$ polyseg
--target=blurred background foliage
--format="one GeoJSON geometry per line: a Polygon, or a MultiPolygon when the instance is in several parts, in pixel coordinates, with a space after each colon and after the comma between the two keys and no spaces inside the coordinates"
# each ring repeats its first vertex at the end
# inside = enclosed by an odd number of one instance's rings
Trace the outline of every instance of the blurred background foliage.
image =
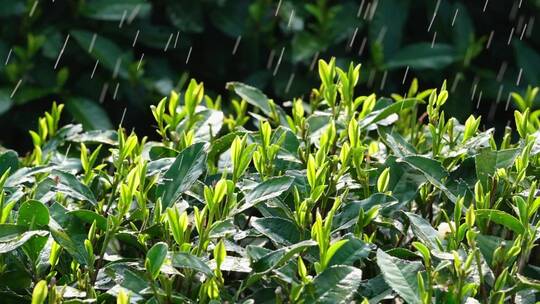
{"type": "Polygon", "coordinates": [[[148,107],[173,90],[180,90],[191,76],[203,81],[209,96],[226,95],[226,81],[242,81],[258,87],[281,104],[295,96],[307,96],[318,81],[316,71],[312,71],[316,59],[336,56],[338,65],[346,66],[350,60],[362,64],[359,95],[373,91],[378,94],[405,93],[414,77],[418,78],[421,88],[438,87],[446,79],[451,92],[446,111],[462,119],[472,113],[483,115],[488,124],[504,126],[511,117],[512,104],[505,110],[510,91],[525,92],[527,86],[540,84],[540,35],[536,24],[540,23],[540,0],[490,1],[408,0],[318,0],[314,1],[292,0],[60,0],[52,1],[0,0],[0,145],[23,149],[31,145],[26,131],[35,125],[36,117],[55,100],[64,103],[73,120],[82,123],[86,129],[109,129],[123,120],[123,125],[143,132],[151,130],[151,117],[148,107]]]}

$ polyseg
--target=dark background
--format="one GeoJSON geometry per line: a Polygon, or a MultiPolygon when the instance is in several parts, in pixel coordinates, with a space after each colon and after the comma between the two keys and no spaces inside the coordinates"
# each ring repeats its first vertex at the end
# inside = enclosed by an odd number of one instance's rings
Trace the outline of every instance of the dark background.
{"type": "Polygon", "coordinates": [[[153,136],[150,106],[174,89],[181,91],[186,80],[193,77],[205,83],[206,93],[213,97],[222,94],[226,110],[230,94],[224,89],[227,81],[241,81],[257,86],[280,104],[297,96],[307,96],[312,87],[318,86],[318,73],[309,69],[314,59],[336,57],[339,66],[346,67],[350,60],[363,65],[357,94],[404,94],[414,76],[418,78],[421,89],[439,87],[446,78],[451,95],[445,110],[462,120],[472,113],[482,115],[485,126],[503,127],[512,118],[513,104],[506,108],[509,92],[524,92],[528,85],[538,85],[540,81],[540,1],[534,0],[485,0],[468,1],[402,0],[312,1],[280,0],[208,0],[196,1],[174,0],[66,0],[46,1],[0,0],[0,146],[26,151],[32,146],[27,130],[36,128],[36,118],[55,101],[66,104],[65,122],[80,122],[87,129],[112,128],[119,123],[125,108],[124,125],[153,136]],[[88,52],[94,33],[96,37],[92,51],[88,52]],[[276,65],[283,49],[283,56],[278,69],[276,65]],[[58,59],[68,34],[66,47],[58,59]],[[132,47],[137,30],[140,34],[132,47]],[[403,85],[403,79],[408,65],[409,69],[403,85]],[[90,76],[99,59],[94,76],[90,76]],[[143,53],[142,65],[137,69],[143,53]]]}

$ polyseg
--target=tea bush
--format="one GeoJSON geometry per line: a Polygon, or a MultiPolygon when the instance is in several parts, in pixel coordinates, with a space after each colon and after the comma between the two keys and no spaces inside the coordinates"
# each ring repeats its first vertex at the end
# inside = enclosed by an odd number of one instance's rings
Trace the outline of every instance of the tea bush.
{"type": "Polygon", "coordinates": [[[172,90],[183,90],[189,77],[203,80],[211,96],[224,93],[223,83],[235,79],[257,87],[279,101],[301,95],[318,84],[313,72],[317,58],[337,57],[341,66],[350,61],[361,61],[364,71],[359,80],[359,87],[382,94],[403,91],[403,84],[417,77],[423,86],[438,86],[448,78],[450,95],[445,112],[464,120],[472,112],[483,115],[485,123],[503,128],[513,110],[505,111],[508,93],[514,91],[523,93],[528,84],[539,85],[540,37],[537,33],[540,16],[540,2],[533,0],[517,1],[413,0],[319,0],[315,1],[295,0],[89,0],[42,1],[30,0],[0,0],[0,58],[0,128],[11,128],[11,132],[0,137],[0,144],[22,150],[31,148],[30,142],[18,140],[28,132],[28,121],[34,121],[43,110],[49,108],[52,100],[61,100],[66,104],[65,114],[84,126],[85,130],[111,128],[121,120],[124,108],[129,109],[124,118],[125,126],[136,126],[141,135],[151,134],[150,120],[143,120],[149,105],[172,90]]]}
{"type": "MultiPolygon", "coordinates": [[[[445,83],[438,89],[420,90],[415,79],[404,96],[394,94],[392,99],[370,94],[355,96],[361,66],[350,65],[345,71],[335,66],[335,60],[319,61],[320,86],[312,90],[309,99],[294,99],[288,108],[280,106],[256,88],[234,81],[226,86],[241,98],[232,99],[232,113],[221,111],[223,101],[206,96],[203,83],[191,80],[184,93],[173,92],[151,108],[159,140],[152,141],[120,126],[117,131],[83,131],[80,125],[59,126],[64,106],[56,104],[40,119],[36,130],[30,132],[35,149],[23,158],[9,150],[0,154],[0,286],[3,303],[248,303],[372,303],[400,298],[408,303],[535,303],[538,298],[540,271],[535,258],[538,235],[540,198],[537,189],[540,170],[539,120],[523,102],[525,109],[514,113],[518,138],[513,138],[509,128],[500,142],[495,141],[492,130],[482,130],[480,117],[471,116],[464,124],[446,116],[443,109],[449,95],[445,83]]],[[[530,99],[516,94],[515,99],[530,99]]]]}

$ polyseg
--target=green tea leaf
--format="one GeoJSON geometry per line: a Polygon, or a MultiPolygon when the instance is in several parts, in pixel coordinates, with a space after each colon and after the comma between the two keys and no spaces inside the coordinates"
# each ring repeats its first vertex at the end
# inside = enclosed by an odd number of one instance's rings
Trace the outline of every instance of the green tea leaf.
{"type": "Polygon", "coordinates": [[[477,177],[482,183],[485,187],[487,184],[487,180],[489,176],[493,176],[499,168],[507,168],[513,165],[515,158],[521,153],[519,148],[495,151],[488,148],[481,150],[475,157],[475,161],[477,177]]]}
{"type": "Polygon", "coordinates": [[[102,230],[107,230],[107,219],[103,216],[92,211],[83,209],[78,209],[80,210],[76,210],[68,212],[67,214],[72,215],[76,217],[89,224],[91,224],[95,221],[98,228],[102,230]]]}
{"type": "Polygon", "coordinates": [[[417,272],[422,269],[422,264],[419,262],[413,262],[399,259],[391,256],[379,249],[377,251],[377,264],[379,267],[386,283],[404,299],[408,303],[418,304],[422,303],[419,294],[417,278],[417,272]]]}
{"type": "Polygon", "coordinates": [[[254,219],[251,223],[252,227],[261,233],[269,238],[274,242],[278,244],[291,245],[300,242],[302,238],[300,232],[295,224],[291,221],[285,218],[275,217],[267,217],[265,218],[260,218],[254,219]]]}
{"type": "Polygon", "coordinates": [[[161,267],[165,261],[167,256],[168,244],[161,242],[157,243],[149,249],[146,255],[145,267],[148,272],[151,276],[154,281],[157,278],[160,272],[161,267]]]}
{"type": "Polygon", "coordinates": [[[350,266],[338,265],[340,266],[333,266],[326,269],[316,277],[314,278],[312,283],[308,286],[308,290],[311,292],[308,300],[313,303],[350,303],[354,297],[357,289],[361,282],[362,276],[362,272],[360,269],[350,266]]]}
{"type": "Polygon", "coordinates": [[[279,196],[290,188],[294,180],[294,177],[286,176],[277,177],[271,178],[263,182],[258,185],[245,196],[245,203],[234,213],[239,213],[252,207],[259,203],[279,196]]]}
{"type": "Polygon", "coordinates": [[[408,212],[405,212],[406,216],[409,218],[411,225],[413,231],[416,237],[423,243],[427,245],[432,249],[438,249],[439,247],[437,240],[438,240],[437,232],[431,225],[427,220],[416,214],[408,212]]]}
{"type": "Polygon", "coordinates": [[[113,129],[113,126],[106,112],[99,104],[88,99],[82,98],[70,98],[66,103],[66,108],[76,120],[82,124],[85,130],[100,130],[113,129]]]}
{"type": "Polygon", "coordinates": [[[442,69],[454,62],[458,59],[455,49],[451,45],[438,43],[434,44],[432,48],[431,43],[417,43],[404,47],[388,60],[385,66],[388,69],[392,69],[406,67],[413,69],[442,69]]]}
{"type": "Polygon", "coordinates": [[[83,2],[83,4],[80,11],[83,16],[93,19],[111,21],[119,21],[123,18],[126,18],[132,14],[134,10],[138,10],[136,16],[141,17],[147,16],[151,10],[152,5],[145,0],[116,0],[112,1],[108,0],[92,0],[94,1],[83,2]]]}
{"type": "Polygon", "coordinates": [[[4,225],[0,225],[0,253],[6,253],[14,250],[18,248],[23,245],[30,240],[35,237],[43,237],[48,236],[49,232],[42,230],[24,231],[24,228],[20,226],[10,225],[2,224],[4,225]]]}
{"type": "Polygon", "coordinates": [[[173,163],[163,177],[163,183],[158,186],[157,193],[162,199],[163,207],[166,208],[175,203],[185,191],[189,190],[191,187],[202,174],[204,172],[207,155],[204,149],[204,143],[198,143],[186,148],[180,152],[173,163]]]}
{"type": "Polygon", "coordinates": [[[20,225],[30,227],[39,227],[48,225],[49,221],[49,210],[44,204],[39,201],[35,200],[28,200],[22,204],[19,208],[18,213],[17,224],[20,225]]]}
{"type": "Polygon", "coordinates": [[[97,205],[96,199],[93,193],[87,186],[82,183],[73,175],[69,173],[58,170],[53,170],[51,173],[52,176],[57,179],[56,191],[57,190],[77,200],[86,201],[93,205],[97,205]]]}
{"type": "Polygon", "coordinates": [[[523,233],[525,229],[519,220],[515,217],[505,212],[500,210],[490,209],[479,209],[475,211],[477,217],[480,218],[489,220],[504,226],[509,229],[519,234],[523,233]]]}
{"type": "Polygon", "coordinates": [[[11,174],[18,170],[19,166],[18,154],[14,151],[12,150],[8,150],[0,154],[0,178],[9,168],[11,174]]]}
{"type": "Polygon", "coordinates": [[[207,264],[199,258],[189,253],[181,252],[174,252],[171,257],[171,262],[173,267],[184,269],[190,269],[198,271],[210,277],[211,277],[215,274],[213,272],[207,264]]]}
{"type": "Polygon", "coordinates": [[[375,247],[370,244],[366,243],[354,237],[350,237],[345,240],[349,240],[337,250],[329,261],[328,266],[337,265],[347,265],[352,266],[359,260],[366,259],[375,247]]]}

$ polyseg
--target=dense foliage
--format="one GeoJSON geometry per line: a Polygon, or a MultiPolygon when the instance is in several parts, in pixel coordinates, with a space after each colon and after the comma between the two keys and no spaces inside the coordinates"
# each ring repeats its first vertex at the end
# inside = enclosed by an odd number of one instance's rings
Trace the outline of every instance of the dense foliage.
{"type": "Polygon", "coordinates": [[[237,82],[227,84],[242,100],[233,100],[235,113],[223,114],[220,101],[206,96],[203,84],[192,79],[183,94],[174,92],[151,108],[160,141],[150,141],[125,130],[83,132],[80,125],[59,126],[63,105],[53,105],[30,134],[34,144],[33,153],[21,158],[12,150],[0,153],[0,291],[3,303],[83,303],[95,301],[102,303],[206,303],[214,301],[233,303],[327,303],[374,302],[399,297],[409,303],[501,303],[506,302],[535,303],[538,297],[540,269],[534,256],[538,235],[540,199],[537,190],[540,167],[539,119],[527,110],[514,112],[518,140],[512,140],[510,128],[499,144],[493,139],[493,130],[481,130],[480,118],[470,117],[463,125],[453,118],[447,119],[443,110],[448,94],[445,83],[441,88],[419,91],[415,80],[405,96],[393,95],[394,100],[374,95],[354,95],[361,67],[352,65],[345,70],[336,67],[334,59],[317,64],[322,85],[312,91],[309,99],[294,99],[290,114],[256,88],[237,82]]]}
{"type": "Polygon", "coordinates": [[[337,57],[341,66],[350,61],[362,62],[364,71],[359,80],[359,87],[386,94],[403,91],[403,84],[417,76],[423,87],[438,86],[447,78],[450,93],[446,111],[463,120],[475,110],[485,117],[484,122],[504,126],[513,111],[505,111],[508,93],[512,91],[524,92],[528,84],[539,85],[538,67],[540,63],[538,26],[540,3],[536,0],[513,1],[353,0],[334,1],[274,0],[151,0],[68,0],[62,1],[0,0],[0,94],[0,128],[11,128],[11,132],[2,134],[0,143],[21,149],[21,135],[28,133],[28,121],[32,121],[55,100],[63,102],[69,115],[86,129],[110,129],[121,120],[124,108],[129,108],[123,120],[126,126],[136,126],[140,133],[149,134],[150,120],[142,120],[149,105],[172,90],[183,90],[190,76],[204,81],[210,96],[222,93],[225,81],[237,80],[260,88],[279,101],[303,94],[317,83],[312,71],[317,58],[337,57]]]}

